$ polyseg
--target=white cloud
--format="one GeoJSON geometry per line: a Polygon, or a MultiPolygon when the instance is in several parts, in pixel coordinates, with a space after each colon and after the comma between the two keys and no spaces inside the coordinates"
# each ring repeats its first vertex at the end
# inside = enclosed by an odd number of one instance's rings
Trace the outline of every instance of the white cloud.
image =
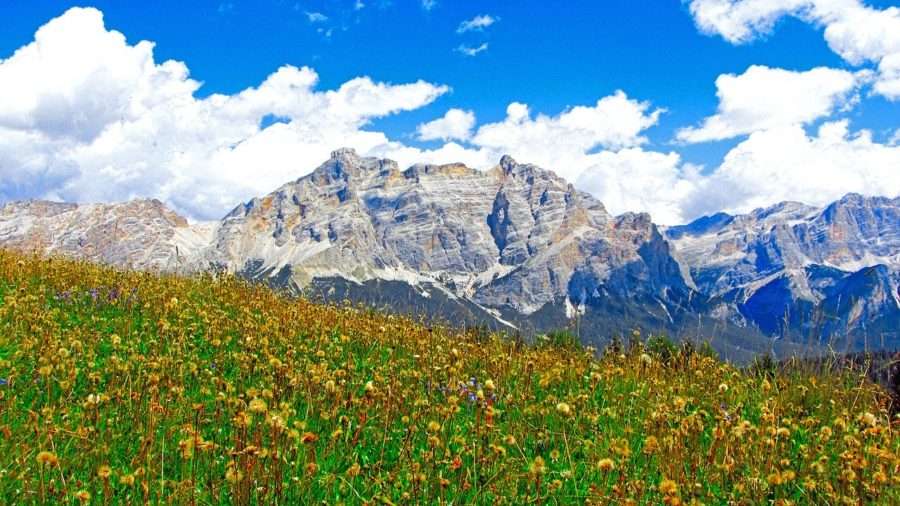
{"type": "Polygon", "coordinates": [[[866,6],[858,0],[692,0],[689,7],[699,28],[707,34],[718,34],[733,44],[746,43],[771,32],[779,19],[785,16],[793,16],[815,25],[825,27],[824,36],[831,49],[852,65],[860,66],[870,62],[878,68],[872,90],[890,99],[900,99],[900,8],[894,6],[881,10],[866,6]]]}
{"type": "MultiPolygon", "coordinates": [[[[721,166],[706,176],[674,154],[649,150],[645,131],[656,124],[662,111],[619,91],[592,104],[572,107],[554,115],[533,113],[526,104],[513,102],[502,120],[475,127],[474,113],[455,109],[417,129],[421,138],[447,140],[435,149],[422,149],[393,140],[383,133],[367,129],[373,119],[423,107],[449,91],[447,87],[421,81],[405,84],[378,83],[367,77],[354,78],[335,89],[317,90],[318,76],[312,68],[280,67],[259,85],[231,95],[214,94],[200,100],[193,95],[201,85],[189,77],[188,67],[177,61],[155,62],[152,42],[127,43],[122,33],[106,30],[99,10],[75,8],[41,28],[31,43],[0,63],[0,201],[34,197],[80,202],[115,201],[141,196],[158,198],[194,219],[217,219],[239,203],[312,171],[337,147],[352,146],[361,154],[395,159],[403,168],[417,162],[436,163],[461,162],[480,169],[490,168],[504,154],[547,168],[598,196],[611,212],[649,211],[657,222],[673,224],[724,208],[737,212],[787,199],[820,203],[848,192],[897,195],[900,148],[875,143],[868,132],[849,133],[846,122],[827,122],[816,136],[807,134],[801,125],[775,125],[756,132],[730,152],[721,166]],[[270,115],[281,120],[262,129],[261,122],[270,115]]],[[[733,110],[723,106],[720,115],[733,110]]]]}
{"type": "Polygon", "coordinates": [[[421,81],[398,85],[377,83],[366,77],[353,79],[334,90],[316,91],[318,76],[312,69],[284,66],[258,86],[233,95],[214,94],[201,100],[192,96],[200,84],[188,77],[188,68],[178,61],[154,62],[152,43],[144,41],[130,46],[122,34],[105,29],[100,11],[76,7],[38,30],[34,41],[0,63],[0,201],[31,197],[56,198],[71,201],[114,201],[140,196],[158,197],[194,218],[217,218],[240,201],[264,193],[320,164],[336,146],[351,145],[364,152],[390,142],[383,133],[362,130],[372,119],[419,108],[450,89],[421,81]],[[269,114],[288,120],[261,130],[261,119],[269,114]]]}
{"type": "Polygon", "coordinates": [[[462,22],[457,29],[457,33],[463,33],[474,30],[481,31],[500,20],[490,15],[480,15],[462,22]]]}
{"type": "Polygon", "coordinates": [[[894,131],[894,133],[887,143],[888,146],[896,146],[900,145],[900,128],[899,128],[894,131]]]}
{"type": "Polygon", "coordinates": [[[485,42],[478,46],[474,48],[464,44],[457,47],[456,51],[464,55],[469,57],[477,55],[479,53],[488,49],[488,43],[485,42]]]}
{"type": "Polygon", "coordinates": [[[319,12],[312,12],[306,11],[305,13],[310,23],[315,23],[328,21],[329,17],[319,12]]]}
{"type": "Polygon", "coordinates": [[[649,211],[654,222],[662,224],[680,224],[687,220],[681,207],[696,193],[696,167],[683,163],[676,152],[663,153],[645,150],[639,147],[631,147],[615,151],[603,151],[585,157],[589,165],[575,181],[576,186],[598,197],[611,212],[618,214],[628,211],[649,211]]]}
{"type": "Polygon", "coordinates": [[[741,75],[726,74],[718,76],[716,83],[719,102],[717,114],[703,120],[701,126],[681,129],[677,133],[677,139],[687,142],[699,142],[726,139],[764,129],[797,123],[805,124],[830,115],[837,109],[845,108],[855,100],[860,77],[848,71],[820,67],[804,72],[797,72],[760,66],[752,66],[741,75]]]}
{"type": "Polygon", "coordinates": [[[533,118],[527,104],[511,103],[507,109],[507,116],[503,121],[481,126],[472,141],[476,145],[501,151],[549,167],[561,165],[559,155],[569,153],[580,156],[599,147],[615,150],[627,147],[637,146],[646,142],[641,132],[657,123],[661,110],[650,110],[650,104],[631,99],[621,90],[614,94],[600,99],[595,106],[579,106],[571,108],[555,116],[539,114],[533,118]]]}
{"type": "Polygon", "coordinates": [[[873,142],[869,131],[864,130],[851,134],[846,120],[823,123],[816,135],[810,135],[799,125],[782,126],[754,133],[728,153],[720,167],[710,176],[701,181],[696,198],[687,199],[682,206],[686,215],[691,216],[723,210],[734,212],[745,212],[786,200],[793,200],[815,205],[822,205],[833,201],[850,192],[894,197],[900,194],[900,147],[893,147],[873,142]]]}
{"type": "Polygon", "coordinates": [[[476,120],[474,112],[457,109],[449,109],[443,117],[424,124],[420,124],[417,128],[417,133],[420,140],[440,140],[447,141],[453,139],[465,141],[471,137],[472,129],[474,128],[476,120]]]}
{"type": "Polygon", "coordinates": [[[437,7],[438,3],[438,0],[422,0],[422,7],[426,10],[431,10],[437,7]]]}

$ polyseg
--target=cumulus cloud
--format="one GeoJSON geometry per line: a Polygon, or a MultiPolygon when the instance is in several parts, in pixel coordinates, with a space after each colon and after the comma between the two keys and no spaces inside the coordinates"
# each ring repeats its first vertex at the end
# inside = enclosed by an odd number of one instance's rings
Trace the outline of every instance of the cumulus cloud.
{"type": "MultiPolygon", "coordinates": [[[[801,124],[822,111],[840,108],[847,96],[837,91],[783,121],[751,124],[757,130],[728,154],[720,167],[707,172],[683,162],[677,153],[651,150],[645,132],[656,125],[663,110],[618,91],[591,104],[571,107],[555,114],[534,113],[527,104],[512,102],[501,120],[476,126],[474,112],[451,108],[443,117],[418,126],[418,138],[444,141],[432,150],[402,143],[370,128],[373,119],[421,108],[449,91],[448,87],[421,81],[403,84],[379,83],[367,77],[355,78],[333,89],[318,89],[318,74],[308,67],[282,66],[258,85],[235,94],[194,97],[201,84],[190,78],[187,66],[178,61],[155,62],[152,42],[128,43],[122,34],[105,28],[99,10],[75,8],[42,27],[31,42],[0,63],[0,201],[34,197],[79,202],[118,201],[140,196],[158,198],[193,219],[217,219],[239,203],[312,171],[337,147],[351,146],[364,155],[392,158],[400,164],[461,162],[484,170],[494,165],[503,154],[550,169],[600,198],[611,212],[649,211],[657,223],[674,224],[722,209],[741,211],[787,199],[823,203],[849,191],[893,196],[900,192],[896,167],[900,166],[900,148],[875,143],[867,131],[851,132],[846,122],[828,122],[813,136],[801,124]]],[[[717,115],[742,118],[742,107],[722,105],[717,115]]]]}
{"type": "Polygon", "coordinates": [[[756,132],[729,152],[720,167],[711,175],[700,182],[696,198],[687,199],[682,207],[686,216],[696,216],[722,210],[733,212],[745,212],[786,200],[793,200],[815,205],[822,205],[835,200],[849,192],[893,197],[900,194],[900,147],[894,147],[873,142],[871,132],[864,130],[851,134],[847,120],[825,122],[815,135],[810,135],[799,125],[789,125],[756,132]]]}
{"type": "Polygon", "coordinates": [[[559,153],[586,153],[598,147],[609,149],[637,146],[646,142],[642,132],[657,123],[662,109],[651,110],[650,103],[631,99],[622,90],[603,98],[593,106],[575,106],[555,116],[540,114],[533,117],[528,106],[519,102],[508,105],[506,118],[501,122],[483,125],[478,130],[473,140],[476,145],[508,152],[539,163],[548,163],[556,159],[559,153]]]}
{"type": "Polygon", "coordinates": [[[485,42],[480,45],[476,47],[472,47],[465,44],[459,46],[454,50],[465,56],[471,57],[476,55],[479,53],[488,49],[488,43],[485,42]]]}
{"type": "Polygon", "coordinates": [[[420,140],[441,140],[446,141],[454,139],[464,141],[469,139],[476,121],[474,112],[458,109],[449,109],[443,117],[417,126],[417,133],[420,140]]]}
{"type": "Polygon", "coordinates": [[[141,196],[158,197],[194,218],[216,218],[239,201],[266,192],[323,161],[335,146],[352,145],[363,151],[390,142],[383,133],[363,130],[372,119],[419,108],[447,92],[449,88],[421,81],[397,85],[374,82],[368,77],[355,78],[332,90],[317,90],[318,75],[310,68],[281,67],[258,86],[233,95],[214,94],[201,100],[193,96],[200,84],[190,78],[187,67],[178,61],[154,62],[152,43],[144,41],[130,46],[121,33],[105,29],[100,11],[75,7],[38,30],[33,41],[0,64],[0,200],[39,197],[76,201],[109,201],[141,196]],[[262,129],[261,120],[270,115],[286,120],[262,129]]]}
{"type": "Polygon", "coordinates": [[[720,75],[716,81],[719,104],[717,113],[705,119],[699,127],[682,128],[676,135],[679,140],[687,142],[699,142],[726,139],[764,129],[797,123],[805,124],[830,115],[837,109],[845,108],[855,100],[855,91],[861,80],[859,75],[846,71],[820,67],[804,72],[797,72],[760,66],[752,66],[741,75],[728,74],[720,75]]]}
{"type": "Polygon", "coordinates": [[[824,37],[831,49],[852,65],[874,64],[877,70],[873,87],[875,92],[893,100],[900,99],[900,8],[894,6],[881,10],[869,7],[858,0],[691,0],[689,8],[699,28],[706,33],[719,35],[733,44],[746,43],[771,32],[781,17],[792,16],[824,28],[824,37]]]}
{"type": "Polygon", "coordinates": [[[499,19],[490,15],[480,15],[462,22],[457,29],[457,33],[463,33],[474,30],[481,31],[498,21],[499,19]]]}

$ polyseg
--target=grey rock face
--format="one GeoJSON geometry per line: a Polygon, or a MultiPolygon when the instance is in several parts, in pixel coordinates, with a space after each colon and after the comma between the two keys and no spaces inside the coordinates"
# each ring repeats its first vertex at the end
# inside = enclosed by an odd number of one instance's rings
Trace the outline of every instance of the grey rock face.
{"type": "Polygon", "coordinates": [[[191,229],[186,220],[167,208],[160,201],[140,199],[120,204],[97,204],[87,205],[65,204],[33,200],[8,203],[0,211],[0,244],[16,247],[23,250],[65,255],[125,267],[158,270],[177,270],[181,264],[181,255],[191,255],[197,252],[190,247],[199,230],[191,229]]]}
{"type": "Polygon", "coordinates": [[[666,300],[665,289],[674,286],[684,290],[687,286],[648,215],[627,215],[614,219],[594,197],[579,191],[552,173],[531,165],[522,165],[505,156],[495,168],[483,173],[460,165],[416,165],[402,172],[393,161],[359,157],[351,150],[334,151],[332,158],[309,175],[234,210],[224,219],[211,248],[203,254],[208,263],[240,270],[251,264],[258,273],[282,272],[283,266],[290,266],[290,283],[301,289],[316,277],[341,276],[361,281],[375,278],[439,284],[451,294],[487,306],[509,306],[526,315],[559,298],[583,300],[606,283],[618,293],[647,292],[666,300]]]}
{"type": "Polygon", "coordinates": [[[765,332],[775,334],[790,331],[823,335],[844,335],[867,332],[900,343],[897,333],[898,319],[892,316],[898,311],[897,273],[900,268],[900,198],[867,197],[850,194],[823,208],[816,208],[797,203],[787,202],[739,216],[718,215],[700,219],[688,225],[670,228],[666,232],[701,292],[710,296],[724,297],[735,302],[743,314],[765,332]],[[874,284],[859,281],[861,272],[868,272],[869,279],[880,280],[874,284]]]}

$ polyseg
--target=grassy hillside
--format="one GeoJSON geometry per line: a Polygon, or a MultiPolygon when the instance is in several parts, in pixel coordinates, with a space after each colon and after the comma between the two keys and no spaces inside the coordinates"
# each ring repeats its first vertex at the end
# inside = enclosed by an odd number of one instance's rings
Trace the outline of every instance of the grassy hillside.
{"type": "Polygon", "coordinates": [[[900,503],[900,434],[888,423],[885,394],[856,374],[815,376],[804,372],[750,373],[698,353],[638,345],[598,356],[564,342],[525,346],[493,336],[459,334],[351,307],[327,307],[281,297],[268,289],[231,279],[161,277],[57,260],[41,260],[0,251],[0,503],[171,503],[522,504],[717,504],[900,503]]]}

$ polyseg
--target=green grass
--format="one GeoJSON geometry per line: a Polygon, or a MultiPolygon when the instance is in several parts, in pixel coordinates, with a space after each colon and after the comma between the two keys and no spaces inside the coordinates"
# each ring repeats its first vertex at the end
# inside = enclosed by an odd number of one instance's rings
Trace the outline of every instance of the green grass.
{"type": "Polygon", "coordinates": [[[649,504],[760,504],[900,503],[900,437],[887,418],[885,394],[860,376],[849,372],[818,375],[800,370],[765,375],[743,370],[701,352],[669,347],[656,340],[600,354],[574,346],[562,334],[529,347],[492,335],[458,333],[355,307],[320,306],[230,278],[158,276],[0,251],[0,503],[41,503],[304,504],[308,503],[385,504],[649,504]]]}

